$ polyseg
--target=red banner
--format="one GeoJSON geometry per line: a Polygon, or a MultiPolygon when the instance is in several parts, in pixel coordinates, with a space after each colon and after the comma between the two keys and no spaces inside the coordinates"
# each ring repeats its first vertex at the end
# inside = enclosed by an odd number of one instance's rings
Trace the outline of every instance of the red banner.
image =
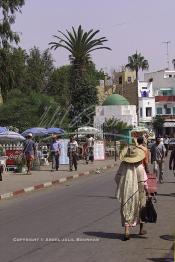
{"type": "Polygon", "coordinates": [[[7,158],[6,163],[7,167],[9,165],[15,165],[16,163],[15,162],[16,158],[20,157],[18,156],[22,154],[22,150],[15,150],[9,149],[11,150],[6,150],[6,156],[8,156],[8,160],[7,158]]]}

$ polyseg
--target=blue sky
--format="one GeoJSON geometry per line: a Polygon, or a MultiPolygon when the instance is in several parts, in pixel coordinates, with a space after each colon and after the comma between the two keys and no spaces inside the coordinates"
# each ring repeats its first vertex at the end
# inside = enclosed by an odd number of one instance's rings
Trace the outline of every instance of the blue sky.
{"type": "MultiPolygon", "coordinates": [[[[175,58],[175,44],[174,19],[175,1],[173,0],[93,0],[63,0],[26,0],[26,4],[22,9],[22,14],[17,14],[16,22],[14,26],[15,31],[21,32],[21,41],[20,46],[28,50],[35,45],[42,50],[48,48],[48,43],[53,40],[52,35],[57,34],[57,30],[65,31],[73,26],[77,27],[80,23],[85,30],[95,29],[100,29],[99,37],[106,36],[108,40],[107,45],[112,48],[112,51],[105,50],[94,52],[92,56],[94,62],[99,69],[102,68],[109,73],[113,69],[117,70],[122,65],[127,64],[128,56],[133,54],[136,50],[141,53],[149,62],[150,67],[149,71],[159,70],[166,67],[166,45],[161,42],[166,41],[171,41],[169,46],[170,68],[172,59],[175,58]]],[[[54,59],[57,66],[68,64],[68,54],[65,50],[57,49],[53,54],[54,59]]]]}

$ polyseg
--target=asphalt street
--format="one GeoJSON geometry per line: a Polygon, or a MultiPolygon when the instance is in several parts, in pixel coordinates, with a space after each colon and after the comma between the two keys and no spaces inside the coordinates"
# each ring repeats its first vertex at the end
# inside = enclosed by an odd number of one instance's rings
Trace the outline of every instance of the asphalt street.
{"type": "Polygon", "coordinates": [[[171,252],[173,230],[175,229],[174,220],[175,216],[175,179],[171,173],[166,171],[165,183],[160,186],[156,206],[158,214],[158,222],[155,224],[147,224],[146,227],[148,234],[142,237],[138,236],[138,226],[132,230],[132,239],[126,242],[122,241],[123,233],[123,229],[120,222],[119,204],[114,196],[115,190],[114,175],[117,168],[113,168],[103,173],[85,177],[57,186],[1,202],[0,205],[0,226],[1,230],[0,239],[0,253],[1,261],[6,262],[68,262],[72,261],[80,262],[107,261],[111,262],[116,261],[126,262],[139,261],[166,261],[161,259],[171,252]]]}

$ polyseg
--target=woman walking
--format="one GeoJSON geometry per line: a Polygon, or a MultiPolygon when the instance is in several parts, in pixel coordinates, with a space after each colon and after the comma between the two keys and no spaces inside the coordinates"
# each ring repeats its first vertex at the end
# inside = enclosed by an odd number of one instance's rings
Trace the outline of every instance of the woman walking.
{"type": "Polygon", "coordinates": [[[122,151],[120,155],[121,164],[115,177],[115,180],[117,184],[117,197],[121,205],[121,219],[122,225],[125,229],[124,238],[125,241],[130,239],[130,231],[129,233],[130,228],[135,226],[140,222],[140,227],[139,234],[142,235],[146,234],[146,232],[143,228],[143,223],[140,219],[140,213],[141,209],[145,206],[146,202],[146,193],[148,193],[147,175],[143,166],[142,161],[145,157],[145,152],[141,148],[134,146],[126,146],[122,151]]]}

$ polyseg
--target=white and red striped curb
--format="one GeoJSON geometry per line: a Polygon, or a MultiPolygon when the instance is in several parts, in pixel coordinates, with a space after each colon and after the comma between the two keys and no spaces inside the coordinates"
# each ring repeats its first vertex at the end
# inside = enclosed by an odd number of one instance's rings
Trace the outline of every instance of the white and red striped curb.
{"type": "Polygon", "coordinates": [[[54,185],[63,183],[73,179],[76,179],[82,176],[88,175],[97,172],[95,171],[105,170],[109,168],[111,168],[117,165],[117,163],[116,163],[112,165],[108,165],[101,168],[99,168],[95,170],[90,170],[82,173],[76,174],[70,176],[59,178],[59,179],[47,182],[33,186],[32,186],[22,189],[17,190],[17,191],[5,193],[0,195],[0,200],[3,200],[11,198],[21,194],[27,193],[38,190],[53,186],[54,185]]]}

